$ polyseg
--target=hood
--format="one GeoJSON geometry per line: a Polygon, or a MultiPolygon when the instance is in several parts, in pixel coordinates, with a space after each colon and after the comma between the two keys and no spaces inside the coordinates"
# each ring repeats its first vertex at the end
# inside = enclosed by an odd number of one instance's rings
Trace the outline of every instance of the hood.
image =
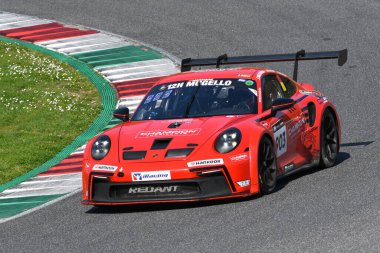
{"type": "Polygon", "coordinates": [[[137,121],[125,123],[121,127],[119,135],[119,159],[121,163],[138,162],[155,162],[172,160],[185,159],[192,155],[220,130],[225,128],[232,124],[245,118],[247,116],[216,116],[212,117],[196,118],[185,119],[155,120],[137,121]]]}

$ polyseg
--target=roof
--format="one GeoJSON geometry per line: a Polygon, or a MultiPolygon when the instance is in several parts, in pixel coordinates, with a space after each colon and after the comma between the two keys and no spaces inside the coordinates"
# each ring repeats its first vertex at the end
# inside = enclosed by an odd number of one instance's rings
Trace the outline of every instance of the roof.
{"type": "Polygon", "coordinates": [[[198,71],[180,72],[182,73],[175,74],[165,78],[161,79],[159,83],[176,82],[186,80],[204,79],[223,78],[250,78],[255,77],[256,72],[263,70],[268,70],[264,68],[235,68],[233,69],[205,69],[198,71]]]}

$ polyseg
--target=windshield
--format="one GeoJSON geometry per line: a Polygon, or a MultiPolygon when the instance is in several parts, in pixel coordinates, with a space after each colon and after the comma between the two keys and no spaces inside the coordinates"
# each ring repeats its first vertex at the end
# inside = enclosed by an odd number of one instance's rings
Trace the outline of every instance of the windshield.
{"type": "Polygon", "coordinates": [[[177,118],[202,117],[221,115],[253,114],[257,113],[257,94],[255,81],[244,79],[201,79],[199,80],[186,80],[178,82],[158,85],[151,89],[142,102],[134,114],[132,119],[133,121],[144,120],[173,119],[177,118]]]}

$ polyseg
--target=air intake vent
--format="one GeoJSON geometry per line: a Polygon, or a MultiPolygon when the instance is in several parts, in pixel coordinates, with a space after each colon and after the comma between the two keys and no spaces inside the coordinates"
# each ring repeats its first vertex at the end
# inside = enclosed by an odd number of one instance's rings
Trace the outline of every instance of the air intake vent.
{"type": "Polygon", "coordinates": [[[168,139],[155,139],[152,145],[151,150],[153,150],[166,149],[172,139],[170,138],[168,139]]]}
{"type": "Polygon", "coordinates": [[[182,125],[182,123],[180,122],[173,122],[175,123],[171,123],[168,127],[169,128],[176,128],[182,125]]]}
{"type": "Polygon", "coordinates": [[[127,151],[129,152],[124,152],[123,155],[123,159],[126,160],[139,160],[144,159],[147,152],[148,151],[127,151]]]}
{"type": "Polygon", "coordinates": [[[184,148],[182,149],[172,149],[168,150],[165,156],[167,158],[174,158],[187,157],[193,150],[193,148],[184,148]]]}

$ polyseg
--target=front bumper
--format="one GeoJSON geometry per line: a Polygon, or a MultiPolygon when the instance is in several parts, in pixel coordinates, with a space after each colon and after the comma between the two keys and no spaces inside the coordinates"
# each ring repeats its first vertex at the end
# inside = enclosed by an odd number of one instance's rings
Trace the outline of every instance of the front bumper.
{"type": "Polygon", "coordinates": [[[107,178],[97,177],[93,177],[91,184],[92,185],[90,194],[91,196],[89,201],[83,201],[82,204],[116,204],[141,203],[150,202],[192,200],[198,200],[214,198],[228,196],[232,194],[230,187],[223,173],[219,173],[209,176],[183,180],[160,181],[138,182],[129,182],[125,183],[119,182],[112,182],[107,178]]]}

